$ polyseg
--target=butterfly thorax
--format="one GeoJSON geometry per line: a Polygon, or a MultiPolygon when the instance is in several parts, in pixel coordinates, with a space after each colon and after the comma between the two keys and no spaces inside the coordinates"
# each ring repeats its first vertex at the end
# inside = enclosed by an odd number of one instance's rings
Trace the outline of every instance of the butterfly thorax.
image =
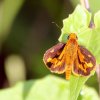
{"type": "Polygon", "coordinates": [[[75,58],[77,54],[78,47],[77,38],[75,34],[73,32],[69,37],[69,38],[65,47],[65,51],[66,61],[67,65],[72,65],[75,58]],[[73,37],[73,35],[74,35],[74,36],[73,37]]]}

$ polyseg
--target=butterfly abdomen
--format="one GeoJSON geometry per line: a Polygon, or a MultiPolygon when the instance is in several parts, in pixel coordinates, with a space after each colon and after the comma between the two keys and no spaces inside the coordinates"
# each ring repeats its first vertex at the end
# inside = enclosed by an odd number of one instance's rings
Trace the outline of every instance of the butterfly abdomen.
{"type": "Polygon", "coordinates": [[[70,66],[68,66],[66,70],[66,79],[69,80],[70,79],[71,71],[72,67],[70,66]]]}

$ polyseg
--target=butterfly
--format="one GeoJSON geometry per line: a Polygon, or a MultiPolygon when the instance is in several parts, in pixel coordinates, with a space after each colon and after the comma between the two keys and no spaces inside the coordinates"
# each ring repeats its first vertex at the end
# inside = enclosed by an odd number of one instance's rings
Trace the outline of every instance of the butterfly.
{"type": "Polygon", "coordinates": [[[96,63],[95,57],[94,57],[90,51],[89,51],[84,47],[79,45],[78,42],[78,38],[76,34],[75,33],[71,33],[70,35],[69,33],[68,39],[66,43],[67,44],[61,43],[59,43],[55,45],[46,51],[44,55],[43,60],[45,64],[50,71],[54,73],[62,74],[65,73],[66,79],[69,80],[70,78],[71,73],[72,73],[77,76],[86,76],[90,75],[91,71],[95,69],[96,63]]]}

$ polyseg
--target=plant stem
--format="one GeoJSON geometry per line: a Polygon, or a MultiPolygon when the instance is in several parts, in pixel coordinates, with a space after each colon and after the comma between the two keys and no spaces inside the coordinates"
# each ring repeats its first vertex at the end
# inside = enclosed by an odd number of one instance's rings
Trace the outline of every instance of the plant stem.
{"type": "Polygon", "coordinates": [[[98,69],[99,69],[98,77],[99,87],[99,98],[100,96],[100,64],[98,69]]]}
{"type": "Polygon", "coordinates": [[[82,6],[88,10],[89,12],[90,10],[90,8],[88,0],[80,0],[82,6]]]}
{"type": "MultiPolygon", "coordinates": [[[[91,12],[89,4],[89,1],[87,0],[80,0],[81,5],[90,12],[91,12]]],[[[94,28],[94,24],[92,18],[89,26],[90,28],[94,28]]]]}
{"type": "Polygon", "coordinates": [[[96,71],[98,80],[99,86],[99,97],[100,95],[100,65],[97,65],[96,71]]]}

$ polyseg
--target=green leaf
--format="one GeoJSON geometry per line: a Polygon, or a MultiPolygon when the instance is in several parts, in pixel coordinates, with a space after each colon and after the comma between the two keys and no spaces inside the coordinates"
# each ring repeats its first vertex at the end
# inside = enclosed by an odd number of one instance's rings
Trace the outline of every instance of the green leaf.
{"type": "Polygon", "coordinates": [[[69,82],[66,81],[66,80],[56,77],[50,75],[42,79],[40,79],[33,81],[29,81],[24,83],[22,82],[16,85],[15,86],[15,87],[9,89],[1,90],[0,93],[0,100],[66,100],[66,97],[69,100],[69,82]]]}
{"type": "Polygon", "coordinates": [[[100,9],[94,16],[94,18],[95,28],[100,28],[100,9]]]}
{"type": "Polygon", "coordinates": [[[88,47],[96,58],[97,64],[100,64],[100,28],[96,29],[95,28],[92,32],[92,35],[90,41],[90,45],[88,47]]]}
{"type": "Polygon", "coordinates": [[[94,88],[89,88],[91,87],[84,86],[81,92],[80,91],[80,95],[78,99],[79,100],[100,100],[100,99],[94,88]]]}
{"type": "Polygon", "coordinates": [[[82,88],[84,84],[90,76],[86,77],[77,76],[77,77],[73,75],[71,75],[70,82],[70,100],[77,100],[77,99],[79,95],[80,91],[82,88]]]}
{"type": "Polygon", "coordinates": [[[77,33],[78,39],[79,46],[80,45],[85,46],[87,48],[90,44],[90,42],[92,34],[92,29],[88,28],[85,30],[80,32],[82,33],[78,34],[77,33]]]}
{"type": "MultiPolygon", "coordinates": [[[[32,80],[25,82],[21,82],[17,84],[13,87],[8,89],[0,90],[0,100],[73,100],[71,99],[69,98],[70,90],[69,85],[69,81],[67,81],[65,80],[54,76],[48,75],[47,77],[40,79],[36,80],[32,80]]],[[[86,100],[82,98],[91,98],[93,94],[94,98],[93,96],[94,99],[85,99],[88,100],[99,100],[97,94],[95,90],[86,88],[86,90],[83,88],[80,95],[82,99],[78,99],[81,100],[86,100]],[[86,94],[87,93],[87,95],[84,95],[86,94]],[[85,92],[86,91],[86,93],[83,92],[85,92]],[[82,93],[84,93],[84,94],[82,94],[82,93]]],[[[72,90],[78,91],[79,89],[80,88],[75,88],[74,90],[74,86],[75,80],[72,85],[71,91],[75,92],[72,90]]],[[[71,96],[74,98],[74,94],[76,95],[74,92],[71,96]]],[[[81,84],[76,84],[79,85],[81,84]]],[[[72,99],[74,100],[76,99],[74,99],[72,99]]],[[[77,82],[77,79],[76,80],[77,82]]]]}
{"type": "Polygon", "coordinates": [[[91,15],[87,10],[82,7],[83,6],[78,5],[75,10],[70,16],[69,14],[69,17],[63,20],[63,27],[61,31],[62,31],[61,35],[59,39],[60,42],[64,42],[65,43],[67,39],[68,34],[71,33],[81,33],[81,31],[86,30],[88,27],[91,19],[91,15]]]}

